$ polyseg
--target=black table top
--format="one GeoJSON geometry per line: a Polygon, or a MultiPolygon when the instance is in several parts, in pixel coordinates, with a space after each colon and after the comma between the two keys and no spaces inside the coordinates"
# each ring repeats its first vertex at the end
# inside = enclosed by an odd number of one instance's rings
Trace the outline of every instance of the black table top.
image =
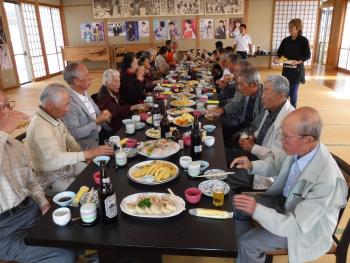
{"type": "MultiPolygon", "coordinates": [[[[199,204],[193,205],[186,202],[186,210],[174,217],[166,219],[147,219],[128,216],[119,210],[118,219],[116,223],[105,225],[99,222],[93,226],[87,227],[81,226],[79,221],[71,222],[63,227],[55,225],[52,219],[52,208],[46,215],[42,217],[39,223],[31,229],[25,239],[27,244],[34,245],[103,250],[116,249],[129,250],[135,252],[147,249],[162,254],[216,256],[236,256],[237,249],[233,219],[224,220],[208,219],[189,215],[188,209],[197,207],[219,209],[232,211],[231,192],[225,196],[224,206],[220,208],[212,206],[212,198],[203,195],[199,204]]],[[[187,187],[197,187],[205,178],[191,179],[179,164],[179,158],[184,155],[189,155],[190,148],[186,146],[176,154],[166,159],[178,165],[180,172],[179,176],[174,180],[164,184],[151,186],[138,184],[128,179],[127,174],[129,168],[136,163],[148,159],[139,155],[129,160],[126,167],[115,169],[112,158],[106,167],[116,193],[118,205],[128,195],[141,192],[167,192],[167,188],[171,188],[175,194],[185,199],[184,192],[187,187]]],[[[203,119],[203,125],[209,123],[218,126],[214,132],[215,144],[209,148],[203,145],[202,159],[208,161],[210,165],[208,169],[217,168],[227,170],[226,160],[221,127],[219,121],[208,121],[203,119]]],[[[93,179],[92,174],[100,168],[91,163],[68,189],[77,192],[82,185],[93,186],[93,179]]],[[[152,126],[147,125],[144,129],[129,137],[145,140],[145,130],[152,126]]],[[[79,217],[79,208],[71,208],[72,217],[79,217]]]]}

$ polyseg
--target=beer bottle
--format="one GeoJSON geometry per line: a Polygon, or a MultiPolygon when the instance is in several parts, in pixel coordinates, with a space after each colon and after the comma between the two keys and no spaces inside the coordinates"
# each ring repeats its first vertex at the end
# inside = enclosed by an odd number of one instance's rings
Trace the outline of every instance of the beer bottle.
{"type": "Polygon", "coordinates": [[[117,213],[118,213],[116,197],[115,191],[114,191],[109,177],[106,172],[106,162],[101,160],[100,165],[100,184],[99,193],[100,205],[102,220],[103,223],[109,223],[115,221],[117,218],[117,213]]]}
{"type": "Polygon", "coordinates": [[[202,147],[201,134],[199,125],[198,116],[196,116],[194,120],[194,123],[193,128],[191,134],[191,154],[192,160],[199,160],[201,159],[202,147]]]}
{"type": "Polygon", "coordinates": [[[161,133],[161,138],[168,139],[171,137],[170,130],[170,126],[166,110],[166,109],[165,105],[162,110],[162,118],[160,123],[161,133]]]}
{"type": "Polygon", "coordinates": [[[160,125],[161,116],[159,107],[158,102],[155,102],[152,110],[152,120],[153,126],[157,128],[161,126],[160,125]]]}

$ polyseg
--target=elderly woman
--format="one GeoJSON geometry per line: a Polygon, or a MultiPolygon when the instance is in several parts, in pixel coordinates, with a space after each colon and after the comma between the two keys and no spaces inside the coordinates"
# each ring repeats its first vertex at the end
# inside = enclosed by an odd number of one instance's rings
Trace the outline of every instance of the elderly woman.
{"type": "Polygon", "coordinates": [[[118,71],[113,69],[107,69],[103,74],[103,84],[100,89],[97,95],[97,104],[101,110],[107,110],[111,112],[112,116],[111,120],[109,124],[114,133],[121,128],[123,119],[127,118],[132,115],[132,111],[137,110],[145,105],[141,104],[137,104],[131,106],[127,104],[122,104],[119,94],[120,86],[120,75],[118,71]]]}
{"type": "Polygon", "coordinates": [[[170,67],[168,63],[166,61],[166,57],[165,57],[168,50],[166,46],[162,46],[160,49],[155,61],[155,64],[158,71],[163,75],[167,75],[169,71],[170,67]]]}
{"type": "Polygon", "coordinates": [[[150,62],[149,62],[151,55],[150,53],[146,51],[147,52],[142,52],[139,58],[139,66],[143,66],[145,70],[144,83],[145,89],[147,92],[151,92],[155,86],[156,85],[162,81],[156,79],[156,75],[154,74],[152,74],[152,68],[150,62]]]}
{"type": "Polygon", "coordinates": [[[134,53],[128,53],[124,55],[120,68],[121,82],[121,86],[120,91],[123,102],[129,105],[134,105],[140,103],[145,98],[144,91],[144,79],[145,69],[138,66],[138,62],[134,53]]]}

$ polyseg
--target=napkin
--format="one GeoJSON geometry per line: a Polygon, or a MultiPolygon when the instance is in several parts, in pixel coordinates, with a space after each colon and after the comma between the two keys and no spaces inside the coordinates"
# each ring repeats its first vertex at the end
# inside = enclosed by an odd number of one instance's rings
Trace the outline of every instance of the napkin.
{"type": "Polygon", "coordinates": [[[198,208],[194,209],[189,209],[189,214],[200,217],[218,219],[228,219],[233,217],[233,212],[230,212],[221,210],[209,209],[201,208],[198,208]]]}

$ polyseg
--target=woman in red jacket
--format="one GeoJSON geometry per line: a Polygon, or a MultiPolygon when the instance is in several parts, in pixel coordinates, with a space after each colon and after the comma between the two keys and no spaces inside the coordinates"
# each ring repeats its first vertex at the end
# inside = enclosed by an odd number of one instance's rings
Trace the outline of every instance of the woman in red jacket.
{"type": "Polygon", "coordinates": [[[109,124],[114,133],[115,132],[122,127],[122,120],[127,118],[131,116],[133,111],[137,110],[145,106],[142,104],[137,104],[131,106],[122,101],[119,95],[120,85],[120,75],[118,71],[113,69],[107,69],[103,74],[103,84],[100,89],[97,95],[97,104],[100,110],[109,110],[112,115],[111,121],[109,124]]]}

